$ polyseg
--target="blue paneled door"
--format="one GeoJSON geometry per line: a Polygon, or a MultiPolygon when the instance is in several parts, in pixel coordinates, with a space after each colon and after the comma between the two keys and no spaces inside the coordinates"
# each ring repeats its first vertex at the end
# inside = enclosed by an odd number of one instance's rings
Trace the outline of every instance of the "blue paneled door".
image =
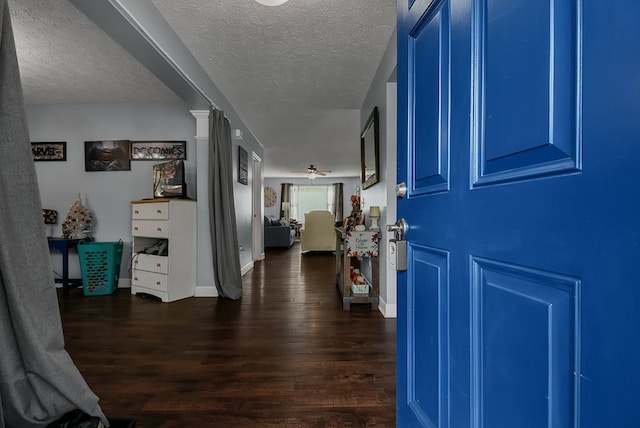
{"type": "Polygon", "coordinates": [[[398,201],[399,213],[408,222],[408,270],[398,275],[398,339],[397,402],[398,426],[499,428],[640,427],[640,171],[640,2],[636,0],[398,0],[398,178],[407,184],[408,193],[398,201]]]}

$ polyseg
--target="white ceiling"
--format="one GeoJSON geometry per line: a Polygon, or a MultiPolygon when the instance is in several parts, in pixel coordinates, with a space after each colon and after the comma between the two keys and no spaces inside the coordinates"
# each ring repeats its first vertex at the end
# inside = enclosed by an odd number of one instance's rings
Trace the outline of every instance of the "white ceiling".
{"type": "MultiPolygon", "coordinates": [[[[265,149],[264,162],[266,177],[294,176],[289,171],[303,169],[310,164],[334,171],[328,176],[359,176],[359,160],[360,108],[395,26],[395,0],[291,0],[280,7],[268,7],[251,0],[150,0],[265,149]]],[[[9,0],[20,69],[26,103],[177,102],[178,96],[131,55],[67,0],[9,0]]]]}

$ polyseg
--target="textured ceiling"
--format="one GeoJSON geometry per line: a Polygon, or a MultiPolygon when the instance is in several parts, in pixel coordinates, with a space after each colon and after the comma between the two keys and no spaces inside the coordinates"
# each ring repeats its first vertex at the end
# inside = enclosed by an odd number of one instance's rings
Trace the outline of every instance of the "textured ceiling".
{"type": "Polygon", "coordinates": [[[136,60],[66,0],[8,0],[25,99],[27,104],[134,102],[138,101],[159,102],[178,102],[179,98],[136,60]]]}
{"type": "MultiPolygon", "coordinates": [[[[310,163],[321,169],[333,169],[335,176],[358,176],[359,168],[360,108],[395,26],[395,0],[292,0],[279,7],[267,7],[250,0],[150,0],[155,6],[265,148],[265,176],[288,176],[291,169],[303,169],[310,163]]],[[[60,103],[177,101],[177,96],[70,3],[66,0],[9,0],[26,103],[60,103]]]]}

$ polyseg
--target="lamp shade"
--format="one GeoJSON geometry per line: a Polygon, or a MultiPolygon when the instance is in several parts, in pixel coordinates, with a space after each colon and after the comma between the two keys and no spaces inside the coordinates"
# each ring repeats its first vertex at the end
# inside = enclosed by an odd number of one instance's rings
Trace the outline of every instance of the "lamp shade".
{"type": "Polygon", "coordinates": [[[374,218],[379,218],[380,216],[380,210],[379,206],[371,206],[369,212],[369,217],[374,218]]]}

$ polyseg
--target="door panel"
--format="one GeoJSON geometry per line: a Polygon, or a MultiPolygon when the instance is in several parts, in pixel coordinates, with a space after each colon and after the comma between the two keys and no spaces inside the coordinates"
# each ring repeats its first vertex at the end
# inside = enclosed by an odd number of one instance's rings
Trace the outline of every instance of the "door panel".
{"type": "Polygon", "coordinates": [[[571,2],[494,0],[477,2],[473,10],[474,63],[479,65],[474,71],[475,90],[474,151],[475,155],[474,186],[551,174],[574,172],[580,169],[580,143],[578,136],[579,77],[576,61],[578,54],[578,41],[575,36],[578,32],[578,10],[571,2]]]}
{"type": "Polygon", "coordinates": [[[410,157],[413,161],[410,167],[413,177],[413,193],[432,193],[448,189],[449,177],[448,117],[449,77],[448,67],[449,59],[449,17],[447,3],[433,9],[417,23],[410,35],[410,44],[411,92],[423,95],[414,101],[412,128],[413,141],[419,141],[425,143],[412,145],[410,157]],[[432,120],[423,120],[428,117],[432,120]]]}
{"type": "Polygon", "coordinates": [[[472,377],[475,381],[474,406],[477,410],[475,427],[537,427],[549,426],[573,427],[575,397],[577,382],[573,373],[578,371],[580,355],[577,340],[579,333],[577,329],[579,280],[554,274],[472,257],[472,341],[473,366],[472,377]]]}
{"type": "Polygon", "coordinates": [[[415,246],[411,248],[409,257],[412,261],[411,271],[413,278],[408,282],[413,285],[407,289],[408,302],[413,305],[407,308],[413,314],[407,327],[407,336],[414,341],[407,343],[406,350],[403,354],[407,356],[406,364],[407,382],[407,402],[415,418],[425,426],[446,426],[447,413],[448,363],[448,350],[449,332],[447,308],[448,304],[448,254],[438,249],[415,246]],[[418,302],[424,306],[414,306],[418,302]]]}
{"type": "Polygon", "coordinates": [[[640,114],[640,2],[633,0],[606,2],[591,0],[552,1],[548,0],[398,0],[398,182],[406,181],[409,193],[398,201],[398,217],[407,220],[408,270],[398,274],[398,341],[397,402],[399,427],[556,428],[637,427],[640,404],[640,346],[638,331],[640,324],[640,201],[636,190],[640,183],[640,127],[635,123],[640,114]]]}

